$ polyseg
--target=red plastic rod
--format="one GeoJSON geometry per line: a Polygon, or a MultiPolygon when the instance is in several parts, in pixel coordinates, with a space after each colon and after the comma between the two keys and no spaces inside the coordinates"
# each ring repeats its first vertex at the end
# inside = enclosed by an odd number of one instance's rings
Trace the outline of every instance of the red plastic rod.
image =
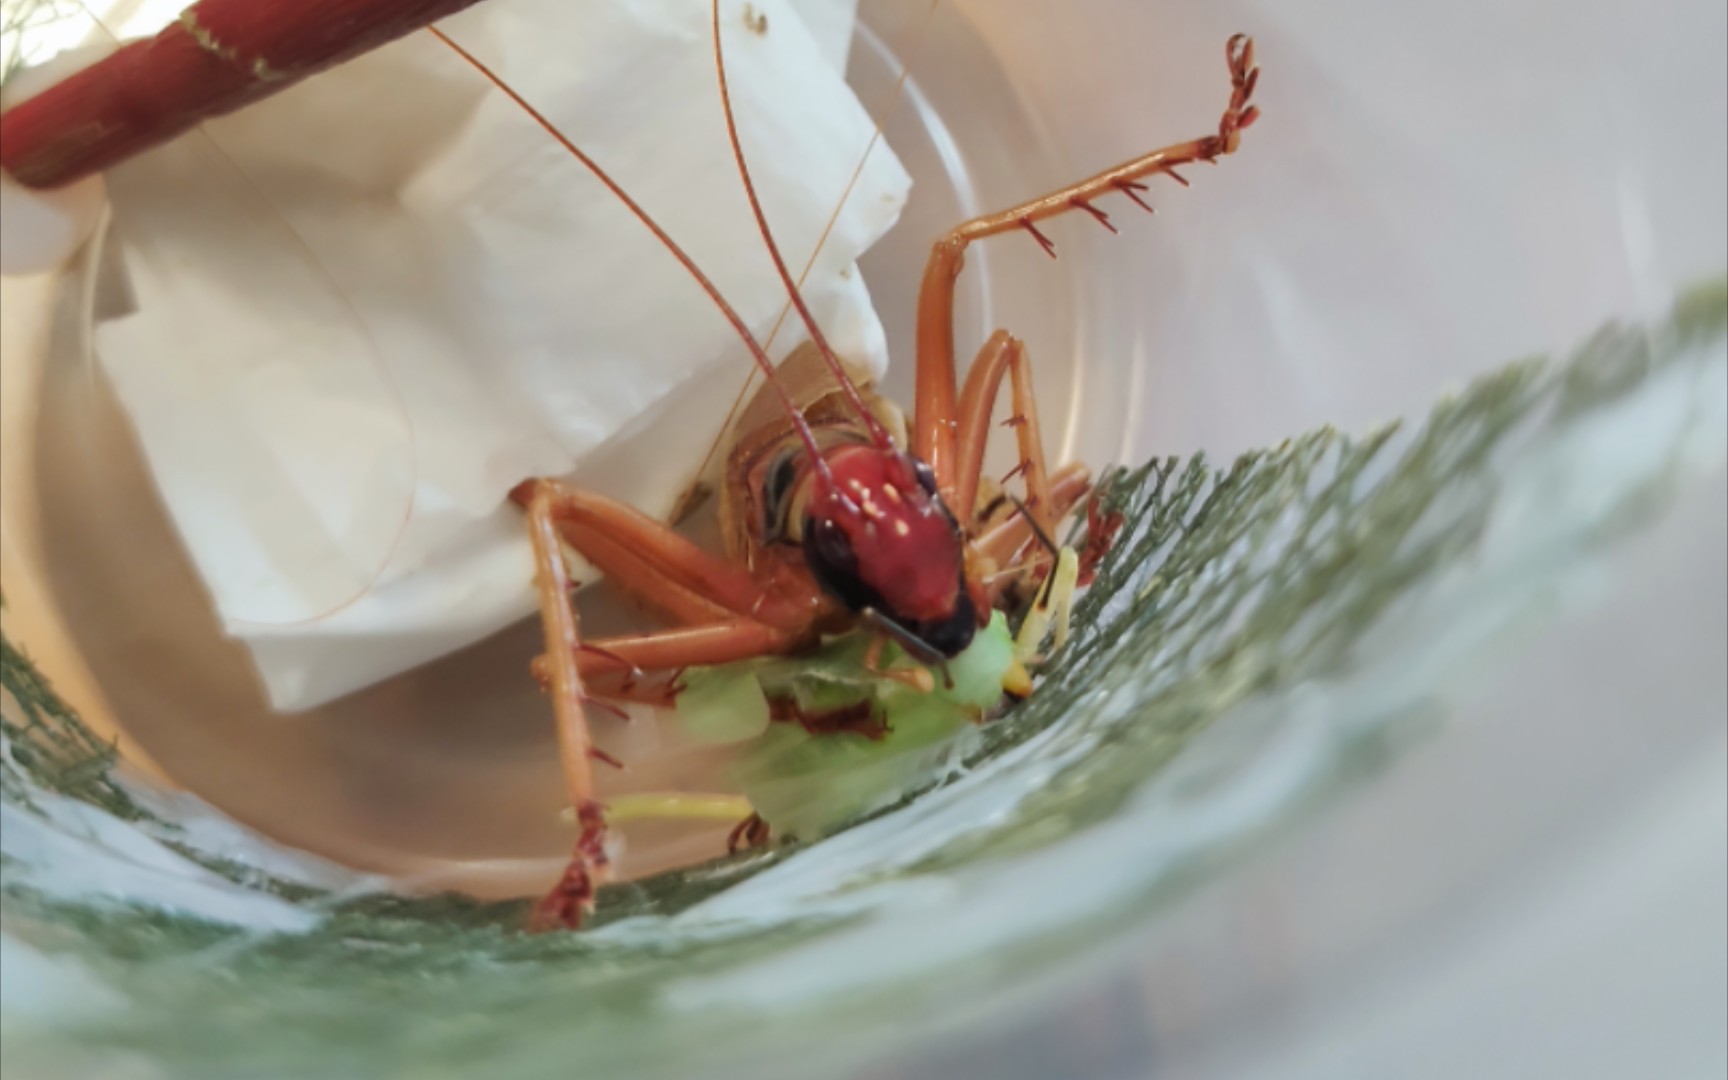
{"type": "Polygon", "coordinates": [[[0,164],[18,183],[37,188],[54,188],[101,171],[180,134],[206,119],[234,111],[470,6],[479,0],[199,0],[154,38],[129,43],[110,56],[0,115],[0,164]]]}

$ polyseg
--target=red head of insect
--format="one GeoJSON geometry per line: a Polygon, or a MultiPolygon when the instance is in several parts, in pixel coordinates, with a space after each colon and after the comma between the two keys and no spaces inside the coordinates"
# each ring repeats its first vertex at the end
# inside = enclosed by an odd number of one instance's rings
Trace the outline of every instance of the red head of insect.
{"type": "Polygon", "coordinates": [[[828,454],[826,471],[819,472],[804,515],[802,544],[806,562],[819,584],[838,600],[895,637],[919,658],[931,662],[953,657],[969,645],[977,629],[979,610],[965,576],[962,531],[940,496],[932,470],[916,458],[888,444],[855,445],[828,454]]]}

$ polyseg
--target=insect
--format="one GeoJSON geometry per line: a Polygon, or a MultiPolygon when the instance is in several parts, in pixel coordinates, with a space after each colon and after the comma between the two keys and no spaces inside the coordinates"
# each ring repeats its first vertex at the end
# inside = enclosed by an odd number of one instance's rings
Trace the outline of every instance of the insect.
{"type": "MultiPolygon", "coordinates": [[[[961,384],[956,370],[953,317],[956,282],[970,244],[1005,233],[1026,232],[1052,257],[1056,249],[1038,224],[1061,214],[1080,212],[1117,232],[1098,200],[1119,194],[1148,210],[1146,180],[1163,173],[1186,185],[1176,168],[1232,154],[1259,113],[1252,99],[1258,76],[1252,41],[1238,34],[1225,45],[1230,94],[1216,132],[1134,158],[1101,174],[959,226],[934,242],[920,289],[916,341],[916,397],[909,433],[904,415],[831,351],[782,258],[757,197],[733,119],[717,3],[714,9],[714,64],[734,157],[766,247],[813,344],[780,371],[702,270],[596,162],[460,45],[432,30],[511,98],[613,192],[700,284],[749,349],[767,384],[735,428],[719,499],[725,550],[718,555],[622,503],[548,479],[526,481],[513,492],[531,536],[545,652],[533,665],[549,694],[578,834],[568,868],[533,912],[534,927],[578,927],[609,872],[606,850],[607,809],[596,795],[592,762],[597,756],[584,709],[597,700],[641,694],[643,675],[808,650],[826,635],[859,628],[937,668],[966,649],[1015,580],[1047,576],[1055,562],[1050,536],[1091,489],[1090,472],[1078,462],[1051,469],[1045,459],[1026,346],[1004,329],[989,336],[961,384]],[[624,591],[670,618],[671,628],[587,641],[580,632],[563,545],[581,553],[624,591]],[[993,406],[1007,381],[1025,498],[986,494],[981,472],[993,406]],[[820,385],[800,402],[794,380],[820,385]]],[[[1094,522],[1095,540],[1106,543],[1117,522],[1094,522]]],[[[760,840],[761,822],[746,820],[738,835],[760,840]]],[[[1088,571],[1103,552],[1087,551],[1088,571]]]]}

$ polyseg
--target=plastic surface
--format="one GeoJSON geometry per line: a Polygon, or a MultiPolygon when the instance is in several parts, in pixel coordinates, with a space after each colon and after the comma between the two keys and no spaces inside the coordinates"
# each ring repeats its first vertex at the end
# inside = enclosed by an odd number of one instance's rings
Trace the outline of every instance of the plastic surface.
{"type": "MultiPolygon", "coordinates": [[[[944,0],[919,47],[915,91],[889,121],[890,137],[920,185],[903,224],[864,263],[896,357],[907,355],[915,276],[933,228],[1208,126],[1220,101],[1223,39],[1252,30],[1265,66],[1262,119],[1239,157],[1155,190],[1156,219],[1110,207],[1125,234],[1114,238],[1083,218],[1050,229],[1063,258],[1052,265],[1023,237],[997,241],[970,266],[960,350],[1000,323],[1024,336],[1068,422],[1046,422],[1074,455],[1104,461],[1205,447],[1221,456],[1329,422],[1351,431],[1420,409],[1468,376],[1520,355],[1568,346],[1610,317],[1657,313],[1683,285],[1727,267],[1728,14],[1712,2],[1393,5],[1354,3],[1151,5],[1134,1],[944,0]]],[[[986,1009],[907,1017],[860,1075],[1260,1077],[1720,1075],[1723,1065],[1722,908],[1728,901],[1723,659],[1728,652],[1728,509],[1716,463],[1677,491],[1675,510],[1563,591],[1492,679],[1460,686],[1446,718],[1366,787],[1220,876],[1102,937],[1076,922],[1057,975],[1023,983],[999,971],[986,1009]]],[[[172,727],[179,703],[160,685],[109,682],[145,750],[198,777],[218,803],[297,797],[303,833],[383,861],[479,865],[508,836],[523,858],[556,842],[522,829],[537,799],[523,779],[543,737],[530,721],[471,732],[481,707],[449,692],[496,658],[480,656],[316,721],[310,751],[267,742],[275,776],[239,773],[234,717],[255,706],[246,688],[229,685],[192,729],[172,727]],[[491,793],[494,834],[463,816],[491,793]],[[413,749],[382,771],[383,747],[413,749]]],[[[956,916],[957,886],[939,879],[880,916],[881,946],[828,968],[800,963],[744,986],[772,1011],[801,989],[846,984],[921,958],[905,944],[941,925],[954,949],[986,942],[994,924],[956,916]]],[[[1050,864],[1087,872],[1039,895],[1084,901],[1147,840],[1100,831],[1057,844],[1050,864]]],[[[867,2],[853,77],[866,101],[890,54],[925,5],[867,2]]],[[[1264,722],[1300,730],[1299,699],[1264,722]]],[[[88,617],[70,636],[95,654],[88,617]]],[[[975,910],[1004,911],[1008,900],[986,895],[975,910]]]]}

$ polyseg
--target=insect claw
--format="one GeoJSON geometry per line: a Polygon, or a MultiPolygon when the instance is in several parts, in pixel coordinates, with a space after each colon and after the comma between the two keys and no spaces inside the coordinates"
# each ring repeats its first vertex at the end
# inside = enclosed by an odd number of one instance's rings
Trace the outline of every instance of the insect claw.
{"type": "Polygon", "coordinates": [[[1119,229],[1112,223],[1107,214],[1084,199],[1076,197],[1070,200],[1071,205],[1086,212],[1092,216],[1102,225],[1113,234],[1119,234],[1119,229]]]}
{"type": "Polygon", "coordinates": [[[593,911],[596,887],[610,862],[605,850],[605,807],[592,799],[583,801],[574,808],[580,830],[571,859],[560,879],[531,912],[528,928],[532,933],[560,929],[579,930],[585,915],[593,911]]]}
{"type": "Polygon", "coordinates": [[[668,691],[671,695],[675,696],[686,688],[682,682],[683,678],[687,672],[689,668],[678,668],[671,676],[667,684],[668,691]]]}
{"type": "Polygon", "coordinates": [[[1137,204],[1149,214],[1156,214],[1156,209],[1139,194],[1147,190],[1147,185],[1131,180],[1118,180],[1115,184],[1119,191],[1137,204]]]}
{"type": "Polygon", "coordinates": [[[740,850],[755,849],[766,845],[771,838],[770,826],[757,814],[753,813],[735,827],[728,836],[727,849],[729,854],[735,854],[740,850]]]}
{"type": "Polygon", "coordinates": [[[1253,39],[1247,35],[1238,33],[1227,40],[1226,49],[1227,63],[1233,75],[1239,79],[1246,72],[1254,68],[1255,51],[1253,39]]]}
{"type": "Polygon", "coordinates": [[[1019,224],[1028,231],[1035,238],[1046,253],[1053,259],[1057,257],[1055,244],[1044,234],[1038,229],[1030,217],[1022,217],[1019,224]]]}
{"type": "Polygon", "coordinates": [[[613,715],[623,721],[628,722],[632,719],[627,712],[612,703],[584,695],[582,700],[585,705],[594,707],[613,715]]]}

